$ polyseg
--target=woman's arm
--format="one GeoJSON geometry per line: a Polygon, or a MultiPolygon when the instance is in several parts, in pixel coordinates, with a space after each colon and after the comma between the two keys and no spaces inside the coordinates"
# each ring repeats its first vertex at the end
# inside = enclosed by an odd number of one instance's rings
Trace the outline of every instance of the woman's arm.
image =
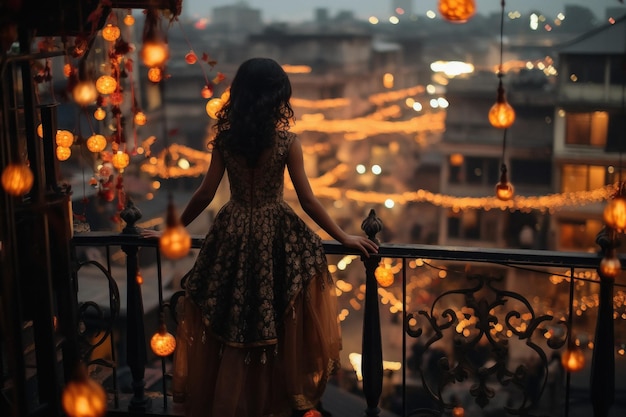
{"type": "Polygon", "coordinates": [[[192,222],[212,201],[215,196],[216,192],[225,172],[225,167],[221,153],[214,147],[212,156],[208,170],[201,184],[195,191],[183,212],[181,216],[181,221],[185,227],[192,222]]]}
{"type": "Polygon", "coordinates": [[[376,253],[378,249],[377,245],[373,242],[365,237],[361,236],[350,235],[345,232],[332,220],[319,200],[317,199],[312,190],[304,169],[303,155],[301,144],[298,138],[295,138],[290,147],[287,162],[288,171],[303,210],[323,229],[333,238],[345,246],[357,249],[367,256],[371,253],[376,253]]]}

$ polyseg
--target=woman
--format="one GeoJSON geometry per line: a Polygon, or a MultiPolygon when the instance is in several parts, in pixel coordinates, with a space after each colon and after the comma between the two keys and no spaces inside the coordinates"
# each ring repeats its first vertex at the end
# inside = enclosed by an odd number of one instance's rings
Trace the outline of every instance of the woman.
{"type": "Polygon", "coordinates": [[[211,164],[206,175],[181,215],[182,224],[188,225],[211,203],[225,171],[229,178],[231,199],[220,209],[205,239],[185,284],[186,293],[183,317],[179,325],[174,381],[175,397],[184,398],[186,416],[237,417],[316,416],[315,408],[324,392],[329,375],[338,367],[341,344],[334,284],[328,268],[321,240],[296,214],[283,199],[284,172],[287,168],[302,208],[324,230],[343,245],[361,251],[365,257],[378,251],[377,245],[364,237],[347,234],[330,217],[313,193],[304,170],[302,147],[297,137],[288,130],[294,113],[290,105],[291,84],[284,70],[272,59],[254,58],[244,62],[237,71],[230,88],[230,97],[218,114],[211,164]]]}

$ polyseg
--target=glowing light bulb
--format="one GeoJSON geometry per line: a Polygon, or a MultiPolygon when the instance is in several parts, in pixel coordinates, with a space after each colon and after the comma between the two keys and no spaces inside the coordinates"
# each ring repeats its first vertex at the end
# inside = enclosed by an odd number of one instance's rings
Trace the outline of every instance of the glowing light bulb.
{"type": "Polygon", "coordinates": [[[515,112],[506,99],[502,81],[500,80],[498,89],[496,102],[490,109],[488,116],[489,121],[492,126],[497,128],[504,129],[510,127],[514,122],[516,117],[515,112]]]}
{"type": "Polygon", "coordinates": [[[99,93],[107,95],[112,93],[116,91],[117,87],[117,81],[112,76],[106,75],[101,75],[96,81],[96,88],[99,93]]]}
{"type": "Polygon", "coordinates": [[[96,153],[100,152],[106,148],[107,142],[106,138],[102,135],[98,134],[94,134],[87,139],[86,145],[90,152],[96,153]]]}
{"type": "Polygon", "coordinates": [[[475,0],[439,0],[438,8],[441,15],[445,20],[455,23],[463,23],[469,20],[476,12],[475,0]]]}
{"type": "Polygon", "coordinates": [[[4,169],[1,176],[1,181],[3,189],[9,194],[15,196],[21,196],[30,191],[34,182],[34,176],[29,166],[24,163],[9,163],[4,169]]]}
{"type": "Polygon", "coordinates": [[[98,95],[98,92],[94,83],[88,80],[84,80],[78,82],[74,87],[72,91],[72,96],[75,102],[81,106],[87,106],[93,103],[96,99],[98,95]]]}
{"type": "Polygon", "coordinates": [[[102,30],[102,36],[104,40],[111,41],[111,42],[117,40],[120,36],[121,33],[119,27],[110,23],[109,22],[102,30]]]}

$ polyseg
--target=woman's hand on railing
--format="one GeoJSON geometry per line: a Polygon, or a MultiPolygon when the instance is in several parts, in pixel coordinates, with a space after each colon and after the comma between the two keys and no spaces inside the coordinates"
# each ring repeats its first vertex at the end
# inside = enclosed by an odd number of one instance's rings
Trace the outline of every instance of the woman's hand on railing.
{"type": "Polygon", "coordinates": [[[142,229],[139,235],[143,238],[160,238],[162,231],[158,230],[150,229],[142,229]]]}
{"type": "Polygon", "coordinates": [[[352,235],[347,235],[347,237],[342,241],[340,243],[345,246],[351,248],[356,249],[363,253],[364,257],[369,257],[373,253],[378,253],[378,245],[371,240],[367,238],[362,236],[352,235]]]}

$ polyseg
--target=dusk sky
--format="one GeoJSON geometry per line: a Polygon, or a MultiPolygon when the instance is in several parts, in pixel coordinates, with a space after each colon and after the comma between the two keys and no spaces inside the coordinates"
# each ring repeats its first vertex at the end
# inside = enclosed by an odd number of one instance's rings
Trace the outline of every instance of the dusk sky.
{"type": "MultiPolygon", "coordinates": [[[[358,18],[366,18],[373,15],[383,19],[391,15],[391,0],[245,0],[250,7],[262,10],[262,16],[265,21],[303,20],[313,18],[315,8],[328,8],[332,16],[341,10],[352,10],[358,18]]],[[[587,6],[593,5],[597,17],[603,19],[605,7],[626,7],[617,0],[507,0],[506,5],[506,10],[517,10],[524,12],[531,10],[540,10],[548,15],[552,16],[564,10],[564,4],[587,6]]],[[[209,17],[211,9],[217,6],[231,5],[243,2],[239,0],[183,0],[183,9],[188,16],[194,16],[209,17]]],[[[422,15],[429,10],[436,10],[439,0],[413,0],[414,9],[418,15],[422,15]]],[[[478,12],[486,14],[500,10],[500,0],[476,0],[478,12]]]]}

